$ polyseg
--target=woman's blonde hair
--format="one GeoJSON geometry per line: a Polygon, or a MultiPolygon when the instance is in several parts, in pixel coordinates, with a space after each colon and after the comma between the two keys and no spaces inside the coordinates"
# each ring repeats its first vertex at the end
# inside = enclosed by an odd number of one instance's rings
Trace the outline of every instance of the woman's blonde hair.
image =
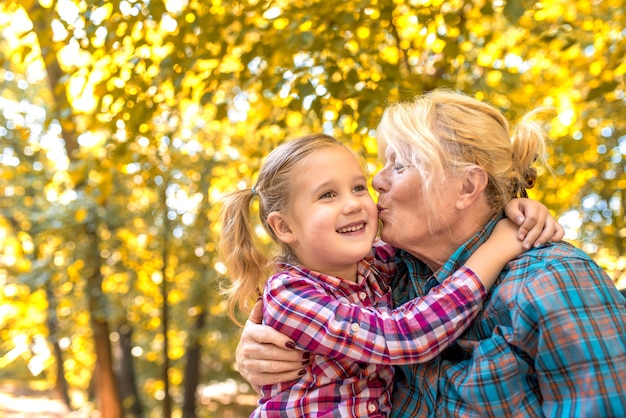
{"type": "Polygon", "coordinates": [[[322,134],[311,134],[283,144],[271,151],[266,158],[260,170],[256,184],[252,188],[236,191],[226,196],[221,209],[221,219],[222,231],[218,250],[221,258],[226,266],[230,280],[230,285],[224,288],[223,293],[229,298],[229,314],[235,323],[240,324],[235,315],[237,308],[247,315],[256,300],[262,293],[265,282],[272,272],[275,261],[290,262],[293,255],[289,247],[278,239],[267,221],[268,215],[273,212],[286,212],[293,183],[293,169],[305,158],[318,150],[334,146],[344,146],[333,137],[322,134]],[[256,195],[259,199],[259,212],[262,225],[279,249],[272,258],[266,254],[255,231],[255,226],[250,209],[252,200],[256,195]]]}
{"type": "Polygon", "coordinates": [[[507,119],[494,107],[462,93],[440,89],[418,96],[410,101],[391,104],[384,112],[377,130],[377,137],[379,145],[379,155],[384,155],[385,147],[390,147],[396,152],[399,163],[418,169],[422,179],[424,196],[433,203],[432,212],[436,213],[441,197],[445,192],[442,186],[446,178],[472,166],[481,166],[488,175],[488,184],[485,192],[488,203],[494,213],[502,210],[513,197],[526,197],[526,190],[533,187],[536,177],[535,163],[540,163],[549,168],[546,163],[546,134],[534,117],[551,109],[546,107],[537,109],[525,115],[511,135],[507,119]]]}

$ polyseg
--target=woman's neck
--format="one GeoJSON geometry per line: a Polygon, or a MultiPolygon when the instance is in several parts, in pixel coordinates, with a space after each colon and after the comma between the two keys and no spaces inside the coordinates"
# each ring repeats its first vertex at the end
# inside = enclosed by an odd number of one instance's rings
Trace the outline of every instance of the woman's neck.
{"type": "Polygon", "coordinates": [[[460,225],[445,232],[441,232],[438,236],[432,236],[424,242],[419,242],[412,246],[403,249],[410,254],[428,266],[432,272],[436,272],[458,249],[462,245],[476,233],[483,226],[474,224],[472,228],[467,228],[463,229],[460,225]]]}

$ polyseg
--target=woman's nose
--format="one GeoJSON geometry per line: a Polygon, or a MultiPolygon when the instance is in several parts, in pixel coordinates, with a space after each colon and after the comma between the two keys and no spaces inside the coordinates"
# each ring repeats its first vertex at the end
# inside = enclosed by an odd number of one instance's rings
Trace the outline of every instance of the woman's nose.
{"type": "Polygon", "coordinates": [[[372,187],[379,193],[385,191],[384,186],[385,182],[384,181],[384,177],[383,170],[380,170],[374,177],[372,181],[372,187]]]}

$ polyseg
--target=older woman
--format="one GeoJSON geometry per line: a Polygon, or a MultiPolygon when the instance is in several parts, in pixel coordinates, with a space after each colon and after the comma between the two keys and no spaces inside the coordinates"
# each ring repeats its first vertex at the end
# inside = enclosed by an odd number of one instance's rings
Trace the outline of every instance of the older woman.
{"type": "MultiPolygon", "coordinates": [[[[393,404],[395,416],[579,416],[592,417],[626,416],[626,392],[622,386],[626,379],[626,305],[612,281],[600,267],[581,251],[564,242],[546,244],[528,251],[508,264],[501,274],[480,316],[451,349],[429,363],[397,367],[393,404]]],[[[544,156],[544,132],[529,118],[524,118],[511,138],[507,121],[496,109],[466,95],[445,91],[434,91],[408,102],[394,104],[386,109],[377,131],[380,154],[386,165],[374,178],[373,185],[378,192],[382,239],[396,247],[399,273],[392,284],[394,303],[399,304],[426,293],[461,265],[491,233],[506,204],[513,196],[525,196],[525,190],[534,184],[536,171],[530,166],[544,156]]],[[[255,385],[294,379],[307,355],[291,349],[294,344],[271,329],[248,321],[237,352],[238,366],[243,376],[255,385]]]]}

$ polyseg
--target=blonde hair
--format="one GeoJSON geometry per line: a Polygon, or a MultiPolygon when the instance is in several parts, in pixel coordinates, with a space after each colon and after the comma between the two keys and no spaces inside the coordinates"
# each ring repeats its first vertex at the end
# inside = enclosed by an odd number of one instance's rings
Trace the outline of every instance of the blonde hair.
{"type": "Polygon", "coordinates": [[[226,266],[230,279],[230,285],[222,290],[229,300],[229,315],[234,322],[241,325],[235,316],[236,308],[248,314],[253,304],[262,293],[264,285],[276,261],[290,261],[293,255],[289,247],[278,239],[267,221],[268,215],[273,212],[286,212],[293,183],[293,169],[306,157],[319,150],[338,145],[344,147],[341,143],[331,136],[320,134],[311,134],[280,145],[269,153],[260,169],[256,185],[251,188],[237,191],[226,196],[220,213],[222,229],[218,251],[226,266]],[[262,225],[278,248],[277,254],[270,258],[263,250],[256,233],[250,210],[251,202],[254,196],[259,197],[259,213],[262,225]]]}
{"type": "Polygon", "coordinates": [[[379,145],[379,155],[384,155],[385,147],[390,147],[396,152],[399,163],[417,168],[423,181],[423,194],[433,203],[432,214],[436,213],[445,192],[442,186],[446,178],[472,166],[481,166],[488,175],[488,184],[485,191],[488,204],[494,213],[502,210],[513,197],[526,197],[526,189],[533,187],[536,177],[535,163],[540,163],[547,167],[545,151],[546,134],[539,123],[534,120],[537,115],[551,109],[539,108],[525,115],[511,135],[509,131],[509,124],[505,117],[494,107],[462,93],[439,89],[416,97],[412,101],[395,103],[386,108],[377,129],[377,137],[379,145]]]}

